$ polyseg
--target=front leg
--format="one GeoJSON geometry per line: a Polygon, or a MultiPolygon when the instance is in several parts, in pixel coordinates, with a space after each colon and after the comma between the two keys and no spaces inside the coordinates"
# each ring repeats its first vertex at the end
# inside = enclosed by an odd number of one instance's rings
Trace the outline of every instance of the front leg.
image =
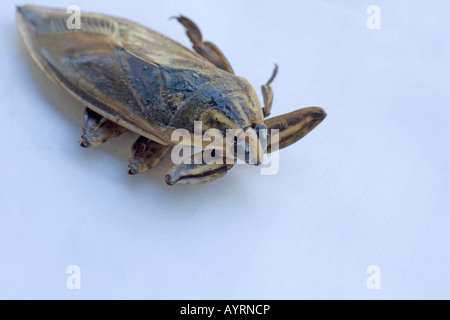
{"type": "Polygon", "coordinates": [[[203,153],[201,152],[191,156],[189,164],[185,164],[175,165],[170,169],[165,178],[167,185],[187,185],[207,183],[222,177],[232,168],[234,164],[226,164],[225,157],[223,160],[223,164],[218,164],[214,163],[210,164],[205,163],[203,153]],[[194,161],[201,156],[201,163],[199,164],[194,164],[199,161],[194,161]]]}
{"type": "Polygon", "coordinates": [[[189,19],[183,16],[175,17],[187,30],[186,32],[193,45],[194,50],[206,59],[212,63],[216,66],[230,73],[234,74],[233,70],[230,64],[224,55],[217,46],[212,43],[207,41],[203,41],[201,32],[197,25],[189,19]]]}
{"type": "Polygon", "coordinates": [[[294,143],[302,138],[311,131],[326,118],[327,115],[323,109],[318,107],[308,107],[310,108],[305,108],[265,120],[265,124],[270,135],[270,142],[266,152],[268,153],[284,148],[294,143]],[[278,146],[272,145],[278,140],[278,146]],[[274,129],[277,130],[275,134],[274,129]]]}

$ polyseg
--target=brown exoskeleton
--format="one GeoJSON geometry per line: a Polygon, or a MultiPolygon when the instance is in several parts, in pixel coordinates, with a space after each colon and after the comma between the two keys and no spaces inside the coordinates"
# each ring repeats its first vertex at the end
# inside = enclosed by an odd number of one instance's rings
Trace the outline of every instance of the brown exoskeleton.
{"type": "MultiPolygon", "coordinates": [[[[81,146],[86,147],[98,145],[129,130],[141,135],[132,147],[129,163],[129,174],[135,174],[148,170],[159,162],[175,144],[170,137],[176,129],[185,129],[193,133],[193,121],[202,121],[204,131],[213,128],[225,133],[226,129],[238,129],[258,135],[278,129],[279,148],[283,148],[299,140],[320,123],[327,116],[323,109],[316,107],[305,108],[283,115],[266,119],[270,115],[273,99],[271,84],[277,72],[276,67],[271,78],[262,88],[265,107],[261,107],[253,87],[243,78],[236,76],[224,55],[213,43],[204,41],[198,27],[188,18],[181,16],[176,18],[186,29],[195,52],[156,32],[127,20],[98,14],[81,13],[81,29],[69,29],[66,22],[69,15],[63,10],[31,6],[17,7],[18,29],[33,59],[44,73],[86,106],[81,146]]],[[[174,165],[166,175],[167,184],[195,184],[211,181],[222,176],[234,166],[227,161],[222,164],[210,164],[202,162],[174,165]]],[[[258,142],[247,147],[246,151],[259,165],[262,161],[263,152],[272,152],[270,141],[265,146],[258,142]]]]}

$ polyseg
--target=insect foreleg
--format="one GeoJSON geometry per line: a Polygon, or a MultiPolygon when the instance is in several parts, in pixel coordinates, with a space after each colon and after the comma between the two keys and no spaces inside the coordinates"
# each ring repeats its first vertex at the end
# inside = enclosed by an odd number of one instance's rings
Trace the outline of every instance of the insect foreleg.
{"type": "Polygon", "coordinates": [[[201,152],[192,156],[189,163],[187,164],[174,165],[169,171],[166,176],[166,183],[169,185],[173,185],[177,184],[181,185],[200,184],[212,181],[222,177],[232,168],[234,164],[227,164],[225,160],[221,163],[213,163],[209,164],[204,161],[203,155],[201,152]],[[194,160],[198,157],[202,157],[201,162],[194,160]],[[201,164],[194,164],[199,162],[201,164]]]}
{"type": "MultiPolygon", "coordinates": [[[[264,120],[269,132],[271,141],[278,141],[279,143],[278,149],[284,148],[294,143],[302,138],[311,131],[327,116],[324,110],[318,107],[308,107],[275,117],[264,120]],[[275,133],[274,129],[277,129],[278,139],[274,139],[272,138],[275,133]]],[[[272,151],[272,146],[270,142],[267,151],[268,154],[272,151]]]]}

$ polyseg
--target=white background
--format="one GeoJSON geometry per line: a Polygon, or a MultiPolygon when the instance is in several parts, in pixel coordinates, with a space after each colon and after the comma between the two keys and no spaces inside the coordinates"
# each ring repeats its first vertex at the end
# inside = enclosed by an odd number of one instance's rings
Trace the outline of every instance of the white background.
{"type": "Polygon", "coordinates": [[[182,13],[199,24],[206,40],[214,41],[226,54],[237,74],[246,77],[257,90],[270,77],[275,61],[281,67],[273,86],[275,94],[273,116],[316,104],[326,109],[329,117],[302,141],[280,152],[280,171],[274,176],[261,176],[257,167],[237,166],[225,177],[211,184],[187,187],[167,187],[163,178],[171,163],[167,161],[141,176],[127,176],[126,169],[129,148],[137,136],[131,133],[93,149],[78,147],[83,107],[47,79],[28,57],[15,26],[16,1],[2,1],[0,25],[1,166],[0,203],[0,298],[64,298],[243,299],[360,298],[365,299],[450,298],[449,139],[449,1],[299,1],[38,1],[34,3],[65,8],[73,3],[85,10],[126,17],[163,33],[185,45],[190,45],[182,27],[168,17],[182,13]],[[381,30],[369,30],[366,26],[368,5],[381,6],[381,30]],[[66,284],[68,265],[81,267],[81,290],[68,290],[66,284]],[[377,264],[381,271],[381,290],[369,290],[366,285],[368,266],[377,264]]]}

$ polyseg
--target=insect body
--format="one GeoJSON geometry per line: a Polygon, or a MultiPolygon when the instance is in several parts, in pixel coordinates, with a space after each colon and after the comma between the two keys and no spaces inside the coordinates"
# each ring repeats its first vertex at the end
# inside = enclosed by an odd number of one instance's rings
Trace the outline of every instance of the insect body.
{"type": "MultiPolygon", "coordinates": [[[[129,130],[139,134],[140,138],[132,146],[129,162],[129,174],[135,174],[148,170],[159,162],[175,144],[170,138],[176,129],[185,129],[192,134],[194,121],[202,121],[202,130],[216,129],[225,134],[226,129],[242,129],[257,134],[275,129],[279,130],[279,148],[283,148],[299,140],[321,122],[327,116],[322,109],[316,107],[306,108],[273,118],[265,119],[270,114],[273,98],[271,83],[277,72],[277,67],[272,77],[262,88],[264,104],[261,108],[253,87],[243,78],[236,76],[224,55],[213,43],[203,41],[200,31],[192,21],[181,16],[176,19],[185,27],[194,48],[194,52],[156,32],[128,20],[97,14],[85,13],[81,14],[81,29],[68,29],[66,11],[32,6],[24,6],[17,9],[18,28],[28,50],[40,69],[56,83],[86,105],[81,146],[86,147],[98,145],[129,130]]],[[[211,181],[224,175],[234,165],[228,161],[221,164],[196,163],[174,165],[166,175],[167,184],[193,184],[211,181]]],[[[252,146],[247,145],[246,153],[254,155],[256,164],[262,163],[261,148],[270,153],[272,146],[258,143],[252,146]]]]}

